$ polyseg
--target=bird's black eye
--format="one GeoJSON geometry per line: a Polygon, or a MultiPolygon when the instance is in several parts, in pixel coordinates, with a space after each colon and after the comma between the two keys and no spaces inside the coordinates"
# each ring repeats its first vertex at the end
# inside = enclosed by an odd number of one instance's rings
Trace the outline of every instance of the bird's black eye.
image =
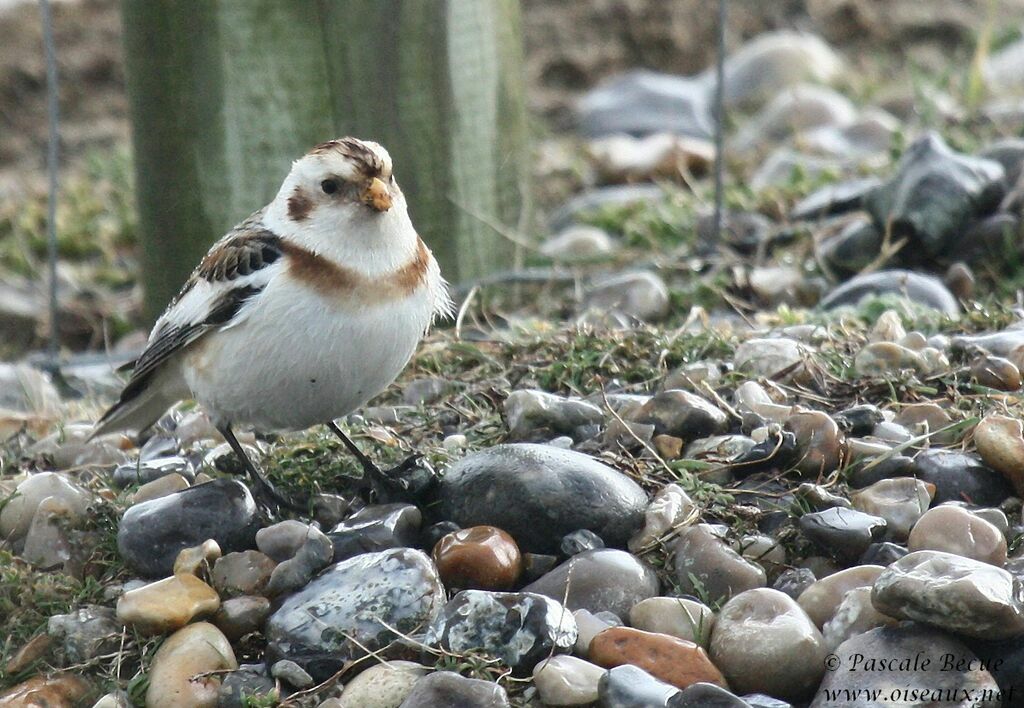
{"type": "Polygon", "coordinates": [[[338,190],[338,184],[336,180],[328,179],[321,182],[321,188],[324,193],[330,195],[336,193],[338,190]]]}

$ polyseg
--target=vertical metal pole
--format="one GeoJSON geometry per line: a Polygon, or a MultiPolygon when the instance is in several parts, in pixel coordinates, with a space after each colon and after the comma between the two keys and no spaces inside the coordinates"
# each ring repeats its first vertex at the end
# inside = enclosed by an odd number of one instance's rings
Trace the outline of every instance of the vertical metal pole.
{"type": "Polygon", "coordinates": [[[50,326],[48,351],[51,366],[56,366],[59,353],[59,332],[57,290],[57,271],[58,249],[56,229],[56,211],[59,185],[58,166],[59,118],[57,65],[52,16],[49,0],[40,0],[40,7],[45,51],[47,87],[48,135],[47,165],[49,184],[47,223],[49,282],[49,304],[50,326]]]}
{"type": "Polygon", "coordinates": [[[713,232],[720,243],[722,237],[723,207],[724,134],[725,125],[724,92],[725,29],[726,25],[726,0],[718,0],[717,46],[716,63],[716,79],[714,99],[715,126],[714,203],[713,232]]]}

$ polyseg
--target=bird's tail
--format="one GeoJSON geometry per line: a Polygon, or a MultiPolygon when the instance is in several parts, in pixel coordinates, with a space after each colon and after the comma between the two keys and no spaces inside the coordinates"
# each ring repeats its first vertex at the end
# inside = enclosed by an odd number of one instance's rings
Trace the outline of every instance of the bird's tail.
{"type": "Polygon", "coordinates": [[[90,435],[89,439],[106,434],[123,431],[142,432],[155,423],[175,403],[185,397],[169,390],[171,388],[158,385],[150,385],[134,391],[130,385],[122,394],[120,400],[105,412],[90,435]]]}

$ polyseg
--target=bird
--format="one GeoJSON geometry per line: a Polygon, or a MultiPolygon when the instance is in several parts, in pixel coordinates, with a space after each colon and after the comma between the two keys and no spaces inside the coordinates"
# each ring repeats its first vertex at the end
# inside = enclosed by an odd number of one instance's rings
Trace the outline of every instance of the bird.
{"type": "MultiPolygon", "coordinates": [[[[127,366],[132,371],[117,401],[98,420],[90,437],[116,432],[143,433],[177,402],[191,398],[203,408],[268,502],[297,508],[302,506],[277,491],[248,456],[233,431],[240,426],[268,433],[304,430],[325,423],[359,461],[370,480],[384,485],[389,478],[343,432],[334,420],[354,412],[396,380],[435,321],[452,314],[452,300],[436,259],[415,230],[388,151],[376,142],[346,137],[320,143],[293,163],[273,201],[244,219],[213,245],[155,323],[142,354],[127,366]]],[[[416,463],[415,455],[402,464],[405,470],[416,463]]]]}

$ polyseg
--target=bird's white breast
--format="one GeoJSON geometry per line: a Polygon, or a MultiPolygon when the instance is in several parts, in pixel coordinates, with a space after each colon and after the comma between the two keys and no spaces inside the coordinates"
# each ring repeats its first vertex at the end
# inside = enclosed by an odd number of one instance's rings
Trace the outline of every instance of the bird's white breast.
{"type": "Polygon", "coordinates": [[[403,298],[372,305],[337,302],[297,281],[284,271],[274,277],[239,323],[208,335],[185,357],[184,376],[195,398],[216,421],[255,426],[262,430],[299,430],[348,414],[385,389],[405,367],[434,314],[434,288],[439,287],[440,277],[432,277],[403,298]]]}

